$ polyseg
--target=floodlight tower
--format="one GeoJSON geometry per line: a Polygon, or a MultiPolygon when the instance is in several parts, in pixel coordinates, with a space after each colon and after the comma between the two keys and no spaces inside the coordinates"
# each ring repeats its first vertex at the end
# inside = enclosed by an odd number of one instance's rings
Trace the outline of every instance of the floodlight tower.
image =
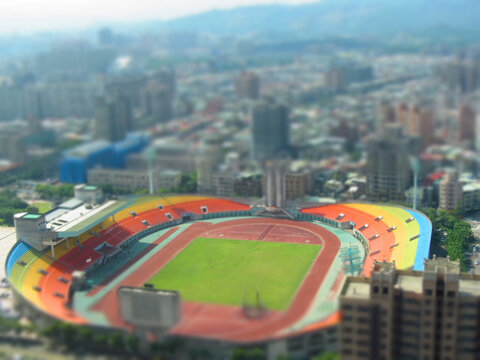
{"type": "Polygon", "coordinates": [[[153,178],[154,170],[155,150],[153,147],[149,147],[145,152],[148,164],[149,184],[149,191],[150,195],[154,195],[154,182],[153,178]]]}

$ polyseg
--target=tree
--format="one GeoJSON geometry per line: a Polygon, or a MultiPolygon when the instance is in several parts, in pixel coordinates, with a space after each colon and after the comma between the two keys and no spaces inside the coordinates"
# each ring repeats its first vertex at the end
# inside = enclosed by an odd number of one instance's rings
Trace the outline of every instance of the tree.
{"type": "Polygon", "coordinates": [[[124,343],[123,334],[118,332],[113,335],[112,336],[110,340],[111,345],[115,350],[119,350],[120,351],[124,349],[124,343]]]}
{"type": "Polygon", "coordinates": [[[137,352],[139,347],[140,341],[138,337],[134,335],[130,335],[127,339],[127,345],[129,349],[133,352],[137,352]]]}
{"type": "Polygon", "coordinates": [[[79,337],[80,343],[84,346],[89,347],[91,346],[94,339],[94,337],[92,329],[89,327],[82,327],[79,332],[79,337]]]}
{"type": "Polygon", "coordinates": [[[180,185],[173,189],[172,188],[172,192],[181,193],[195,193],[197,190],[197,175],[194,171],[193,173],[188,173],[182,174],[181,181],[180,185]]]}
{"type": "Polygon", "coordinates": [[[327,352],[320,355],[316,357],[312,359],[314,360],[337,360],[339,359],[339,355],[337,353],[333,352],[327,352]]]}
{"type": "Polygon", "coordinates": [[[263,349],[258,347],[250,348],[246,348],[238,347],[233,350],[232,355],[232,360],[263,360],[267,358],[263,349]]]}
{"type": "Polygon", "coordinates": [[[54,186],[47,184],[40,184],[36,186],[36,190],[40,195],[43,199],[52,201],[56,202],[60,202],[70,198],[74,196],[74,184],[62,184],[54,186]]]}
{"type": "Polygon", "coordinates": [[[471,230],[471,226],[466,222],[462,220],[458,220],[458,221],[454,223],[453,227],[448,230],[448,234],[446,238],[445,245],[446,250],[450,256],[451,260],[460,260],[461,267],[462,271],[466,271],[468,268],[468,253],[471,246],[475,241],[473,233],[471,230]]]}
{"type": "Polygon", "coordinates": [[[15,213],[24,212],[36,212],[39,210],[34,207],[30,207],[27,203],[16,197],[16,193],[10,190],[2,190],[0,193],[0,202],[2,205],[0,208],[0,222],[8,226],[14,226],[13,216],[15,213]]]}
{"type": "Polygon", "coordinates": [[[59,321],[55,321],[52,323],[47,327],[41,331],[41,334],[48,337],[52,338],[56,338],[60,336],[61,332],[60,325],[61,327],[61,323],[59,321]]]}
{"type": "Polygon", "coordinates": [[[104,334],[100,334],[96,336],[94,340],[95,347],[96,347],[99,349],[105,349],[108,344],[108,339],[107,335],[104,334]]]}
{"type": "Polygon", "coordinates": [[[76,326],[69,323],[62,323],[60,327],[61,331],[61,337],[63,341],[68,348],[74,348],[77,343],[77,337],[78,329],[76,326]]]}

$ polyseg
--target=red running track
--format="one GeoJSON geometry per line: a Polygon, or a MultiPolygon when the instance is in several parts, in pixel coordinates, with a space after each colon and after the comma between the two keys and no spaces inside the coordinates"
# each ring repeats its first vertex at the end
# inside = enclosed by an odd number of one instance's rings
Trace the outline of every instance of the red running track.
{"type": "Polygon", "coordinates": [[[141,286],[171,260],[191,243],[196,237],[224,237],[250,240],[264,238],[258,241],[274,241],[300,243],[323,244],[322,248],[296,294],[289,308],[283,312],[278,311],[270,313],[261,319],[253,320],[248,319],[243,315],[241,307],[184,302],[183,319],[179,325],[173,329],[171,333],[197,337],[204,337],[239,342],[253,342],[284,335],[282,331],[293,325],[303,317],[309,309],[331,266],[339,250],[340,242],[335,235],[322,227],[311,223],[297,221],[265,218],[266,219],[241,219],[215,224],[203,222],[193,224],[143,264],[139,270],[129,276],[96,304],[93,309],[104,313],[113,325],[128,328],[132,328],[120,318],[117,291],[120,286],[141,286]]]}

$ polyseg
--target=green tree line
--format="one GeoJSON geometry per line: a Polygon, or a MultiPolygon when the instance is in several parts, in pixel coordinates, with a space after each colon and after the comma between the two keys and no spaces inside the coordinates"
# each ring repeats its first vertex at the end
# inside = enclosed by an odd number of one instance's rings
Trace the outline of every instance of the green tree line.
{"type": "Polygon", "coordinates": [[[14,192],[10,190],[2,190],[0,193],[0,225],[7,226],[13,226],[14,222],[13,217],[15,213],[23,212],[38,213],[38,208],[31,206],[22,200],[18,198],[14,192]]]}
{"type": "Polygon", "coordinates": [[[468,270],[469,258],[469,253],[472,246],[475,242],[475,239],[470,224],[463,219],[463,213],[461,209],[451,211],[445,210],[427,209],[422,211],[430,218],[432,225],[432,242],[442,245],[445,249],[451,260],[460,260],[462,272],[468,270]]]}

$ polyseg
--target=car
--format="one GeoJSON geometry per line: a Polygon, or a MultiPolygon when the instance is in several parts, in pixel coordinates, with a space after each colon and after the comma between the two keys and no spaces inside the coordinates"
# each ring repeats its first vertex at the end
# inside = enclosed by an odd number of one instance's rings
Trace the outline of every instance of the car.
{"type": "Polygon", "coordinates": [[[480,261],[479,260],[475,260],[474,264],[477,265],[479,265],[480,263],[480,261]]]}

